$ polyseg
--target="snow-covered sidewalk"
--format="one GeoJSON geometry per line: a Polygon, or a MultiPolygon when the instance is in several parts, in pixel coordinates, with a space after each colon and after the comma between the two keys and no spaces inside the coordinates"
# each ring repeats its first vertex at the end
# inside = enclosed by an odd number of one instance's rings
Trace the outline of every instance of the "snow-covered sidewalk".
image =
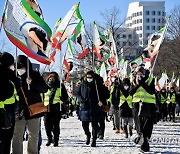
{"type": "MultiPolygon", "coordinates": [[[[81,126],[81,122],[78,120],[76,116],[75,117],[71,117],[67,119],[62,119],[61,122],[61,132],[59,144],[59,147],[53,147],[53,144],[48,147],[45,145],[47,141],[47,139],[42,120],[42,137],[43,139],[41,149],[41,154],[120,154],[129,153],[127,154],[134,153],[140,153],[139,150],[139,146],[135,145],[130,139],[126,139],[124,138],[124,134],[115,134],[115,132],[113,129],[112,122],[106,122],[106,127],[105,136],[104,140],[97,140],[97,147],[90,147],[90,145],[86,145],[85,142],[86,137],[81,126]]],[[[180,122],[176,123],[167,122],[163,123],[164,122],[159,122],[159,123],[155,125],[152,138],[150,143],[151,151],[150,153],[180,153],[180,122]]],[[[26,153],[25,146],[26,148],[26,140],[25,142],[24,153],[26,153]]]]}

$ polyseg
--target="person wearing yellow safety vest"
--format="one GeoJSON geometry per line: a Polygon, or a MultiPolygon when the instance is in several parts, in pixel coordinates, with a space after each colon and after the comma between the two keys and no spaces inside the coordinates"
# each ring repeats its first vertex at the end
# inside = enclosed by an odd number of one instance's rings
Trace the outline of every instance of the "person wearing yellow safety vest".
{"type": "Polygon", "coordinates": [[[167,107],[167,92],[165,88],[166,87],[163,87],[160,92],[160,110],[161,118],[163,121],[167,121],[167,110],[168,112],[167,107]]]}
{"type": "Polygon", "coordinates": [[[45,97],[44,102],[45,106],[48,106],[48,111],[45,115],[45,119],[44,119],[46,134],[48,138],[48,142],[47,142],[46,146],[50,146],[51,143],[54,143],[54,147],[57,147],[58,145],[59,138],[60,132],[60,127],[61,113],[61,109],[63,109],[63,106],[66,102],[67,104],[68,96],[67,92],[64,85],[65,84],[61,84],[61,88],[58,74],[55,72],[51,72],[49,76],[47,77],[46,82],[49,87],[48,91],[49,92],[45,93],[45,97]],[[52,134],[53,132],[53,136],[52,134]]]}
{"type": "Polygon", "coordinates": [[[119,108],[120,92],[120,78],[116,78],[111,88],[111,94],[110,99],[111,97],[111,106],[110,110],[112,111],[113,117],[113,124],[116,130],[115,134],[116,133],[123,133],[122,122],[119,112],[119,108]]]}
{"type": "Polygon", "coordinates": [[[134,80],[134,84],[131,88],[130,90],[130,94],[133,95],[133,101],[132,99],[133,105],[133,110],[132,108],[135,124],[136,130],[138,134],[138,137],[134,139],[134,142],[137,144],[141,144],[141,148],[140,151],[144,152],[148,152],[150,149],[148,140],[150,139],[152,133],[155,115],[156,105],[155,107],[156,102],[155,89],[154,78],[150,77],[149,75],[149,71],[143,68],[144,67],[139,67],[137,71],[136,76],[134,80]]]}
{"type": "Polygon", "coordinates": [[[128,138],[128,133],[129,131],[129,135],[132,136],[133,119],[132,112],[132,97],[129,93],[130,85],[131,87],[130,80],[128,78],[124,78],[122,82],[121,81],[120,92],[120,97],[119,108],[120,108],[119,110],[120,116],[122,119],[122,124],[125,135],[125,138],[128,138]],[[128,128],[129,125],[129,130],[128,128]]]}
{"type": "Polygon", "coordinates": [[[11,148],[11,141],[13,136],[15,120],[15,108],[17,100],[18,99],[16,90],[18,84],[17,83],[17,78],[16,78],[14,70],[15,70],[14,65],[14,57],[9,53],[5,52],[1,54],[0,59],[1,67],[0,72],[0,76],[2,76],[6,78],[4,79],[3,79],[0,77],[0,85],[3,85],[3,91],[0,92],[1,96],[6,95],[11,92],[11,96],[7,97],[2,101],[1,97],[0,100],[0,111],[1,113],[2,110],[4,114],[2,115],[0,114],[0,119],[2,118],[6,115],[7,118],[2,122],[1,119],[0,122],[0,153],[5,154],[10,154],[11,148]],[[8,80],[8,82],[6,85],[6,81],[4,80],[8,80]],[[8,84],[11,84],[10,88],[8,85],[8,84]],[[9,87],[7,90],[6,92],[6,87],[9,87]],[[3,72],[2,70],[3,68],[3,72]],[[15,87],[16,84],[16,88],[15,87]]]}
{"type": "Polygon", "coordinates": [[[171,87],[169,91],[168,90],[167,103],[168,109],[169,121],[173,120],[171,121],[175,122],[175,114],[176,100],[176,95],[174,87],[171,87]]]}

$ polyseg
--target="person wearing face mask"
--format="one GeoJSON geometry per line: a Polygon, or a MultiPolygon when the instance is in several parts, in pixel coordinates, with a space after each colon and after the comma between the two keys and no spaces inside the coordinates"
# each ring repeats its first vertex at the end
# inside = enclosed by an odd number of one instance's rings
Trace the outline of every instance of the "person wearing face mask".
{"type": "Polygon", "coordinates": [[[92,123],[92,140],[91,147],[96,147],[96,143],[98,130],[98,122],[103,121],[104,117],[103,106],[105,102],[109,95],[109,92],[102,83],[97,81],[95,73],[92,71],[90,71],[85,74],[84,79],[80,85],[79,85],[76,96],[79,102],[80,102],[79,109],[79,115],[78,113],[79,118],[82,122],[82,126],[86,136],[86,144],[88,145],[90,144],[91,134],[89,128],[89,124],[92,123]]]}
{"type": "Polygon", "coordinates": [[[49,76],[47,77],[46,82],[49,88],[47,93],[45,94],[45,98],[44,102],[45,106],[48,106],[48,111],[45,115],[44,120],[46,133],[48,140],[46,146],[50,146],[51,143],[53,143],[55,148],[56,146],[57,148],[59,139],[60,131],[60,125],[61,115],[60,106],[61,104],[61,109],[63,109],[63,105],[67,103],[68,101],[68,95],[65,87],[64,84],[61,83],[61,88],[58,74],[55,72],[51,72],[49,76]],[[53,136],[52,134],[53,132],[53,136]]]}
{"type": "Polygon", "coordinates": [[[133,119],[132,112],[132,96],[129,94],[130,84],[131,86],[130,81],[128,78],[124,78],[121,84],[120,89],[120,100],[119,107],[120,117],[122,118],[122,122],[123,128],[125,134],[125,138],[128,138],[128,133],[129,131],[129,135],[132,136],[133,119]],[[128,128],[129,125],[129,130],[128,128]]]}
{"type": "Polygon", "coordinates": [[[166,87],[163,87],[160,92],[160,110],[161,118],[163,121],[167,121],[167,92],[165,88],[166,87]]]}
{"type": "Polygon", "coordinates": [[[30,116],[30,111],[29,113],[28,105],[35,104],[43,101],[40,95],[42,93],[46,93],[48,89],[48,87],[39,72],[32,69],[32,64],[28,58],[24,55],[18,55],[17,58],[17,69],[18,75],[20,79],[20,83],[21,89],[18,94],[19,95],[19,99],[17,115],[15,121],[15,125],[12,144],[12,154],[23,154],[23,136],[25,128],[26,126],[28,129],[29,134],[28,139],[27,154],[36,153],[38,153],[38,141],[39,133],[40,119],[44,114],[45,113],[40,113],[33,116],[30,116]]]}
{"type": "Polygon", "coordinates": [[[18,99],[16,90],[18,83],[17,79],[14,72],[14,57],[9,53],[5,52],[0,55],[0,86],[1,85],[3,85],[3,91],[0,90],[1,96],[6,97],[6,100],[4,97],[3,101],[4,100],[3,102],[1,97],[0,100],[0,153],[5,154],[10,154],[11,146],[11,142],[13,135],[15,119],[15,106],[17,101],[16,100],[18,99]],[[4,119],[2,122],[3,116],[5,116],[6,114],[9,122],[8,126],[7,124],[7,120],[5,123],[4,119]],[[3,75],[3,79],[1,76],[1,75],[3,75]],[[9,95],[8,97],[6,96],[9,95]],[[4,113],[3,115],[1,114],[4,113]]]}
{"type": "Polygon", "coordinates": [[[171,87],[169,91],[168,92],[167,101],[168,113],[169,117],[169,121],[173,120],[171,121],[175,122],[175,111],[176,103],[175,105],[176,101],[176,95],[174,87],[171,87]]]}
{"type": "Polygon", "coordinates": [[[135,123],[135,125],[137,133],[138,136],[134,139],[134,142],[141,145],[140,151],[142,152],[146,152],[150,151],[149,140],[151,138],[153,127],[155,115],[156,107],[156,102],[155,89],[154,78],[150,76],[149,75],[149,71],[144,69],[143,67],[139,67],[136,74],[136,78],[135,78],[132,86],[129,91],[133,98],[132,103],[133,101],[133,106],[132,110],[135,123]]]}
{"type": "Polygon", "coordinates": [[[119,106],[120,94],[120,82],[121,82],[120,78],[116,78],[111,88],[111,108],[113,115],[113,122],[116,132],[114,133],[123,133],[123,129],[121,124],[121,120],[119,112],[119,108],[118,104],[119,106]]]}

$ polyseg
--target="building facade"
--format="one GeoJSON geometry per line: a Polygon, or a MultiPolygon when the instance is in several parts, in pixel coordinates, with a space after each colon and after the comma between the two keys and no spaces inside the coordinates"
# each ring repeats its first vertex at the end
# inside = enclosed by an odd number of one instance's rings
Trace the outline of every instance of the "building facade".
{"type": "Polygon", "coordinates": [[[147,44],[148,38],[150,35],[151,34],[160,29],[165,25],[165,2],[163,1],[139,1],[141,2],[136,2],[130,3],[128,8],[126,20],[125,25],[126,28],[134,28],[138,36],[139,45],[143,47],[145,47],[147,44]]]}

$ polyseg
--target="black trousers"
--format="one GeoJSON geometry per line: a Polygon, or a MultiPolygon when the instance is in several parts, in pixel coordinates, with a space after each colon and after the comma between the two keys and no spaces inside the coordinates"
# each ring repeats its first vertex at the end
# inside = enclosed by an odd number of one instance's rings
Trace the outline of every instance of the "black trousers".
{"type": "Polygon", "coordinates": [[[61,115],[60,111],[58,112],[50,112],[46,113],[45,117],[44,118],[45,128],[48,139],[52,139],[52,138],[54,135],[54,142],[58,142],[59,141],[60,129],[60,125],[61,115]],[[52,135],[53,132],[53,136],[52,135]]]}
{"type": "Polygon", "coordinates": [[[15,124],[13,120],[12,125],[13,126],[9,129],[7,129],[3,130],[5,129],[0,129],[0,154],[10,154],[11,146],[11,141],[13,136],[14,128],[14,124],[15,124]]]}
{"type": "Polygon", "coordinates": [[[175,120],[175,110],[176,106],[175,103],[171,103],[171,101],[168,105],[168,112],[170,120],[175,120]]]}
{"type": "Polygon", "coordinates": [[[139,103],[132,103],[134,104],[133,107],[133,115],[135,123],[136,130],[138,134],[141,133],[142,133],[144,138],[149,138],[149,140],[152,134],[153,127],[155,115],[155,107],[152,103],[151,106],[149,109],[151,113],[151,116],[147,117],[140,116],[138,115],[139,111],[139,103]]]}
{"type": "Polygon", "coordinates": [[[89,129],[89,125],[91,122],[92,128],[92,135],[94,140],[98,139],[97,138],[98,128],[98,121],[88,122],[90,121],[82,121],[82,126],[84,131],[87,136],[91,136],[91,134],[89,129]]]}
{"type": "Polygon", "coordinates": [[[98,122],[98,135],[100,135],[104,137],[105,127],[105,120],[101,120],[103,121],[98,122]]]}

